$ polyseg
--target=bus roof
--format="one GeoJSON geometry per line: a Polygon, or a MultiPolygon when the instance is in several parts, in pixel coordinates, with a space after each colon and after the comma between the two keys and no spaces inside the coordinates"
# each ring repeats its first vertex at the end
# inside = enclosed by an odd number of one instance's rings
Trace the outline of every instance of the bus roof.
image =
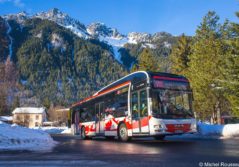
{"type": "Polygon", "coordinates": [[[136,72],[135,72],[125,76],[118,80],[104,87],[95,93],[94,95],[98,94],[103,91],[107,89],[111,88],[119,84],[121,84],[128,81],[133,82],[138,82],[143,80],[147,80],[148,83],[149,77],[149,76],[147,72],[145,71],[138,71],[136,72]]]}
{"type": "Polygon", "coordinates": [[[166,79],[166,80],[174,78],[174,80],[182,81],[184,82],[188,82],[187,78],[186,78],[183,76],[174,74],[158,72],[141,71],[137,71],[125,76],[114,82],[104,87],[91,96],[84,99],[72,105],[72,107],[77,105],[95,98],[103,94],[109,90],[109,91],[115,88],[117,88],[128,85],[131,83],[134,83],[146,80],[148,84],[150,82],[150,78],[153,77],[162,77],[159,79],[166,79]]]}

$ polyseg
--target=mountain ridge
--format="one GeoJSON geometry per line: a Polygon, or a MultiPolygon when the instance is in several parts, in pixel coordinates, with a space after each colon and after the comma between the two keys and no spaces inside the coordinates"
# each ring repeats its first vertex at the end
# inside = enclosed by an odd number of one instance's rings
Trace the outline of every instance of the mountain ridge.
{"type": "Polygon", "coordinates": [[[109,27],[103,23],[99,22],[94,22],[86,26],[78,20],[71,17],[67,14],[63,12],[56,8],[54,8],[46,12],[39,12],[35,14],[31,15],[30,15],[25,12],[24,11],[16,14],[13,14],[5,15],[2,17],[8,20],[12,19],[17,20],[17,22],[22,24],[26,19],[33,18],[38,18],[50,20],[55,22],[56,23],[69,29],[73,32],[80,37],[85,38],[93,38],[102,39],[99,37],[110,37],[113,39],[123,40],[121,39],[126,38],[127,42],[125,43],[129,43],[136,44],[140,42],[151,42],[163,37],[166,35],[168,36],[172,36],[171,34],[164,32],[157,32],[153,34],[142,32],[130,32],[126,35],[118,32],[117,28],[113,28],[109,27]]]}
{"type": "Polygon", "coordinates": [[[97,22],[86,26],[79,21],[72,18],[56,9],[53,9],[47,12],[42,12],[32,15],[23,12],[16,14],[11,14],[0,17],[0,34],[2,37],[0,41],[0,62],[5,62],[10,53],[11,60],[15,63],[19,72],[19,76],[18,80],[23,89],[15,94],[20,97],[20,104],[32,106],[33,103],[38,106],[49,101],[54,104],[68,105],[80,99],[90,95],[102,87],[112,82],[129,73],[133,65],[138,62],[138,59],[144,48],[149,48],[161,65],[162,71],[169,71],[168,56],[171,50],[171,47],[177,38],[168,33],[163,32],[152,34],[132,32],[127,35],[123,35],[114,28],[108,27],[103,23],[97,22]]]}

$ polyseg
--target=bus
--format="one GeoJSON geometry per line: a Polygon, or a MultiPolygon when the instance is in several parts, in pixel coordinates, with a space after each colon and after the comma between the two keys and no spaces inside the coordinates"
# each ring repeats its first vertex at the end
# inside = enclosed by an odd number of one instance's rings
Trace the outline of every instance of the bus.
{"type": "Polygon", "coordinates": [[[196,132],[196,122],[192,108],[193,96],[189,81],[186,77],[169,73],[138,71],[130,74],[106,86],[91,96],[80,101],[72,105],[69,111],[68,117],[69,125],[71,125],[72,133],[75,135],[80,135],[82,139],[91,139],[92,137],[103,136],[109,139],[117,138],[122,141],[127,141],[134,137],[143,137],[152,136],[156,139],[163,140],[166,135],[176,135],[196,132]]]}

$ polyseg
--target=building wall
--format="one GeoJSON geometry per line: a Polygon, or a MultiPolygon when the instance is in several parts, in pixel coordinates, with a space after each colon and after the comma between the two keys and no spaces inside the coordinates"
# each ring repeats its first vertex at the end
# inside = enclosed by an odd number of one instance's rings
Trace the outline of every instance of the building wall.
{"type": "Polygon", "coordinates": [[[45,119],[45,114],[33,114],[25,113],[27,114],[21,113],[17,114],[14,114],[13,119],[13,123],[14,123],[24,126],[31,128],[33,127],[42,126],[42,124],[45,119]]]}

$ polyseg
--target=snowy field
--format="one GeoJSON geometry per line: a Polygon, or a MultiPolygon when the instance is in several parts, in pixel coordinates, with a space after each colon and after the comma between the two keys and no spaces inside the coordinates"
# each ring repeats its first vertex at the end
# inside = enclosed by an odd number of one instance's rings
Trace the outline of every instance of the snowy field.
{"type": "Polygon", "coordinates": [[[38,130],[31,129],[15,125],[11,125],[4,123],[0,121],[0,150],[20,150],[39,151],[49,151],[57,144],[51,137],[48,133],[38,130]]]}

